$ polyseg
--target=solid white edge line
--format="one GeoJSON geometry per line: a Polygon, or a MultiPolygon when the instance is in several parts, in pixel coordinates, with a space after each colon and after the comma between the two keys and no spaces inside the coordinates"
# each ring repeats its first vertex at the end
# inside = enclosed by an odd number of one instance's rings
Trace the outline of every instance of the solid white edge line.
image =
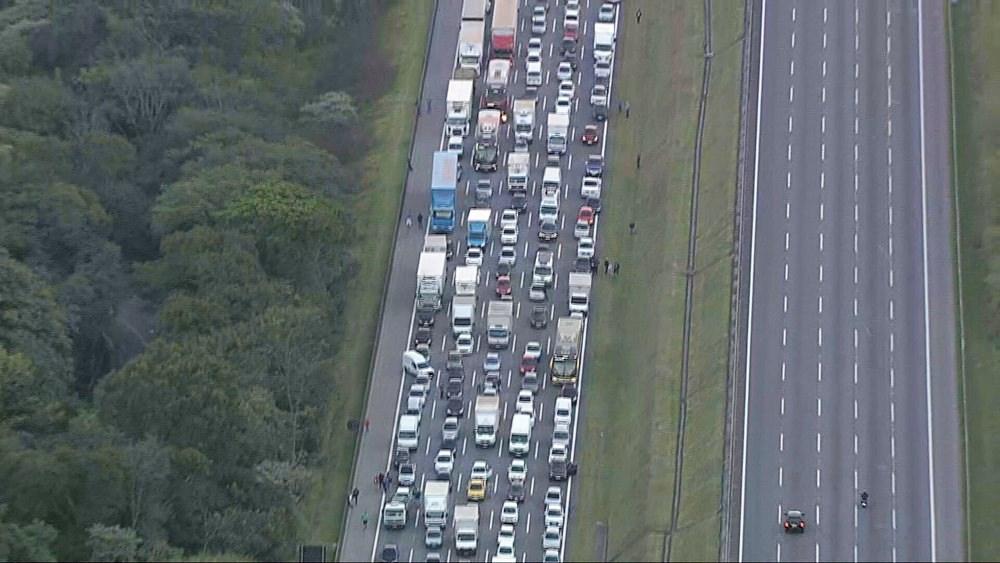
{"type": "Polygon", "coordinates": [[[748,290],[748,312],[745,379],[744,388],[745,395],[744,399],[743,444],[741,478],[740,524],[738,556],[736,561],[743,562],[744,535],[746,524],[745,512],[746,486],[747,444],[750,390],[752,325],[753,315],[753,301],[755,250],[757,219],[757,210],[760,150],[760,131],[763,73],[763,60],[766,18],[766,6],[767,0],[762,0],[758,77],[758,92],[755,140],[755,162],[753,194],[753,222],[751,230],[750,267],[750,278],[748,290]]]}
{"type": "Polygon", "coordinates": [[[928,481],[929,493],[930,561],[937,561],[936,542],[934,469],[933,430],[933,414],[930,365],[930,336],[927,245],[927,204],[926,171],[925,128],[923,33],[922,2],[918,2],[918,70],[920,89],[919,103],[920,107],[921,193],[923,281],[925,362],[925,383],[927,418],[928,481]]]}

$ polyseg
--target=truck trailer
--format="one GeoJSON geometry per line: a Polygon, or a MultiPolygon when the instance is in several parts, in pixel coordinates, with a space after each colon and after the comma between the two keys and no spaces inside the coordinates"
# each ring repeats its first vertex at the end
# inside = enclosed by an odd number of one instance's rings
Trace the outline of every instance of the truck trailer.
{"type": "Polygon", "coordinates": [[[513,192],[520,191],[527,191],[529,176],[531,159],[530,154],[526,153],[509,153],[507,165],[507,188],[513,192]]]}
{"type": "Polygon", "coordinates": [[[490,0],[464,0],[462,11],[462,21],[477,21],[484,22],[487,11],[487,2],[490,0]]]}
{"type": "Polygon", "coordinates": [[[423,507],[425,528],[434,526],[444,528],[447,523],[449,512],[449,493],[451,486],[450,481],[443,481],[434,480],[425,482],[423,496],[423,507]]]}
{"type": "Polygon", "coordinates": [[[576,384],[579,364],[580,345],[583,327],[583,319],[578,317],[562,317],[558,319],[556,339],[550,363],[551,381],[556,384],[576,384]]]}
{"type": "Polygon", "coordinates": [[[429,307],[437,310],[441,308],[447,269],[447,262],[446,253],[440,252],[422,252],[419,257],[417,274],[416,293],[417,307],[429,307]]]}
{"type": "Polygon", "coordinates": [[[491,31],[491,42],[492,56],[513,59],[516,42],[516,35],[518,20],[518,8],[519,0],[496,0],[493,12],[491,31]]]}
{"type": "Polygon", "coordinates": [[[519,139],[528,144],[532,142],[534,131],[536,101],[533,99],[518,99],[513,102],[514,127],[515,139],[519,139]]]}
{"type": "Polygon", "coordinates": [[[512,329],[513,317],[513,303],[510,301],[504,301],[494,300],[489,303],[487,314],[487,341],[490,348],[495,349],[504,349],[508,347],[510,342],[512,329]]]}
{"type": "Polygon", "coordinates": [[[570,116],[566,114],[549,113],[548,117],[547,126],[547,152],[550,154],[565,154],[568,144],[568,135],[570,116]]]}
{"type": "Polygon", "coordinates": [[[569,309],[570,313],[578,312],[586,315],[589,311],[589,303],[592,281],[591,273],[569,272],[568,291],[569,309]]]}
{"type": "Polygon", "coordinates": [[[475,555],[478,548],[479,508],[477,504],[456,505],[454,516],[454,526],[455,547],[457,552],[462,555],[475,555]]]}
{"type": "Polygon", "coordinates": [[[482,66],[485,25],[483,21],[463,21],[460,25],[458,59],[458,68],[473,70],[478,77],[482,66]]]}
{"type": "Polygon", "coordinates": [[[456,154],[446,151],[437,151],[432,156],[431,205],[430,215],[431,231],[437,234],[453,232],[455,225],[455,212],[456,193],[458,178],[458,158],[456,154]]]}
{"type": "Polygon", "coordinates": [[[475,265],[456,266],[454,283],[455,287],[455,295],[459,296],[468,295],[475,295],[478,284],[479,267],[475,265]]]}
{"type": "Polygon", "coordinates": [[[475,406],[475,446],[487,448],[496,444],[500,415],[500,398],[495,392],[492,394],[481,394],[477,396],[475,406]]]}
{"type": "Polygon", "coordinates": [[[464,136],[469,133],[471,118],[473,109],[474,91],[474,79],[453,79],[449,81],[446,97],[447,112],[446,121],[446,126],[449,136],[459,135],[464,136]]]}

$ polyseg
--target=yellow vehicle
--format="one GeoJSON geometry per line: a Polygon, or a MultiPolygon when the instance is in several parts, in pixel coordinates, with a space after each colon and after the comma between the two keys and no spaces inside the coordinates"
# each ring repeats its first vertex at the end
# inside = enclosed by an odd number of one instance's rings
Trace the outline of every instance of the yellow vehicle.
{"type": "Polygon", "coordinates": [[[467,499],[470,501],[484,501],[486,494],[486,480],[481,478],[474,478],[469,481],[467,492],[467,499]]]}

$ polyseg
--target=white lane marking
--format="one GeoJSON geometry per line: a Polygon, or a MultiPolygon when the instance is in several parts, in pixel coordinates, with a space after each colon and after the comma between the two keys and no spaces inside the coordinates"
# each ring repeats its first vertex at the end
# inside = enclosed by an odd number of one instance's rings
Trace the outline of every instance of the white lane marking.
{"type": "Polygon", "coordinates": [[[779,488],[783,486],[783,467],[779,466],[778,475],[778,482],[779,488]]]}

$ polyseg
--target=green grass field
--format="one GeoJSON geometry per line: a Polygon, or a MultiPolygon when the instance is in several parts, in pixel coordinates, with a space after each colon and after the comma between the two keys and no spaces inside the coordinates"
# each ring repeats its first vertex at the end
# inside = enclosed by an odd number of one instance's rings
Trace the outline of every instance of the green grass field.
{"type": "Polygon", "coordinates": [[[322,464],[300,514],[300,535],[303,541],[331,544],[338,541],[354,458],[355,434],[346,429],[347,420],[360,418],[365,402],[370,359],[375,340],[383,283],[386,276],[406,171],[414,114],[414,102],[419,96],[426,39],[434,3],[403,1],[391,6],[391,12],[382,16],[379,44],[393,56],[392,65],[396,71],[393,85],[387,93],[364,110],[373,123],[374,146],[363,164],[364,191],[354,204],[353,214],[367,218],[358,224],[357,246],[353,253],[359,261],[358,274],[353,280],[343,317],[353,319],[352,330],[345,332],[335,364],[344,367],[336,373],[336,392],[324,425],[322,464]]]}
{"type": "Polygon", "coordinates": [[[1000,561],[1000,471],[1000,450],[997,446],[997,437],[1000,433],[1000,387],[997,380],[997,367],[1000,363],[1000,341],[997,336],[997,282],[989,283],[989,277],[1000,274],[1000,151],[1000,65],[1000,5],[987,2],[962,2],[952,8],[952,28],[956,157],[958,201],[961,223],[960,239],[965,347],[964,413],[967,432],[966,452],[968,468],[968,557],[975,561],[1000,561]]]}
{"type": "MultiPolygon", "coordinates": [[[[631,103],[631,118],[612,112],[611,165],[606,182],[606,211],[601,223],[602,257],[622,263],[620,278],[599,276],[584,379],[586,402],[579,452],[581,478],[576,483],[570,557],[575,560],[600,559],[598,523],[606,525],[608,560],[661,560],[671,519],[682,344],[685,277],[688,241],[693,152],[702,70],[703,12],[701,3],[647,1],[630,4],[619,49],[614,95],[631,103]],[[645,12],[637,26],[630,10],[638,4],[645,12]],[[632,220],[637,226],[634,236],[627,227],[632,220]],[[635,158],[642,153],[640,170],[635,158]]],[[[715,55],[703,150],[699,214],[697,269],[693,314],[688,415],[680,513],[672,560],[715,560],[718,552],[731,268],[732,223],[737,155],[742,19],[742,4],[728,3],[713,13],[715,55]]]]}

